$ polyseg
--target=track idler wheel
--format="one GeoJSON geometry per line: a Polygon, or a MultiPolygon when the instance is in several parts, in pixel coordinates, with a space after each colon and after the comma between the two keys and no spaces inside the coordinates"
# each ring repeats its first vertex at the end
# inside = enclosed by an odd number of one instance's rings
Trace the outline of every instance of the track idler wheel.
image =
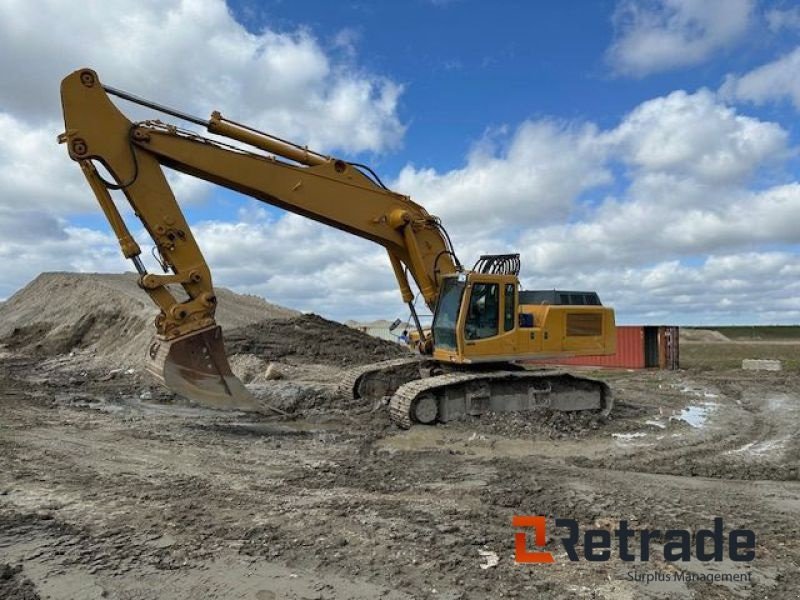
{"type": "Polygon", "coordinates": [[[432,424],[437,420],[438,412],[438,402],[435,396],[431,393],[425,393],[415,400],[413,407],[413,416],[415,421],[424,424],[432,424]]]}

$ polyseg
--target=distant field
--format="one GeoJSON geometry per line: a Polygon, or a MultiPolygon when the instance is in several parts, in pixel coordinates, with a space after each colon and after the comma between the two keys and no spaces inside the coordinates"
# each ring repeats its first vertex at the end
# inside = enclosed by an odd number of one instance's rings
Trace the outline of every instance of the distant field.
{"type": "Polygon", "coordinates": [[[700,329],[717,331],[732,340],[763,340],[767,341],[776,340],[800,340],[800,325],[792,325],[790,326],[729,326],[707,327],[685,327],[682,329],[700,329]]]}
{"type": "Polygon", "coordinates": [[[681,368],[708,370],[717,370],[740,369],[743,359],[777,359],[782,361],[784,371],[795,371],[800,370],[800,338],[797,344],[777,343],[773,344],[761,342],[749,345],[745,339],[734,342],[718,342],[683,344],[680,348],[680,364],[681,368]]]}

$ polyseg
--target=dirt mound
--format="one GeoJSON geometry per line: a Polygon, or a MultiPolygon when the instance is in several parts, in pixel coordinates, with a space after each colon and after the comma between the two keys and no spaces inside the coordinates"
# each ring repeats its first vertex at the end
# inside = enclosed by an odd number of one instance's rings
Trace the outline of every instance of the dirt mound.
{"type": "Polygon", "coordinates": [[[680,329],[680,342],[700,342],[704,343],[715,342],[728,342],[731,340],[728,337],[718,331],[709,329],[698,329],[682,327],[680,329]]]}
{"type": "MultiPolygon", "coordinates": [[[[14,350],[46,356],[77,352],[97,366],[136,367],[141,364],[153,332],[152,324],[157,311],[147,295],[136,286],[136,274],[105,274],[43,273],[0,306],[0,340],[14,350]]],[[[257,297],[237,294],[224,288],[216,288],[219,305],[217,320],[224,329],[232,329],[267,319],[291,318],[299,312],[271,304],[257,297]]]]}
{"type": "Polygon", "coordinates": [[[285,320],[267,320],[226,332],[226,344],[229,354],[251,354],[267,361],[278,361],[301,362],[337,366],[359,365],[408,355],[408,351],[396,343],[378,339],[342,324],[327,320],[315,314],[305,314],[285,320]]]}

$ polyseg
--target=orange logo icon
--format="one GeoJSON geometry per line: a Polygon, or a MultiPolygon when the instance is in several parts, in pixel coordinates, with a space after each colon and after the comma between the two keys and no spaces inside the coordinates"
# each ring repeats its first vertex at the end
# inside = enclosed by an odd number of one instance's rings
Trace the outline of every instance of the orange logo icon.
{"type": "MultiPolygon", "coordinates": [[[[526,532],[517,532],[515,535],[515,561],[518,563],[553,563],[554,559],[551,553],[546,551],[530,551],[527,549],[526,532]]],[[[517,515],[512,518],[512,526],[519,528],[533,528],[535,533],[535,545],[539,547],[545,546],[546,542],[546,525],[544,516],[521,516],[517,515]]]]}

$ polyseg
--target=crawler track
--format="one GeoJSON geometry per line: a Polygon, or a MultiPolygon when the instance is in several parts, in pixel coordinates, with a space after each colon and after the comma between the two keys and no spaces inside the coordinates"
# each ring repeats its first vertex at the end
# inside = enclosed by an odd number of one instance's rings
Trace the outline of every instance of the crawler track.
{"type": "Polygon", "coordinates": [[[419,368],[424,362],[419,356],[410,356],[406,358],[395,359],[354,367],[345,372],[339,385],[339,393],[346,398],[356,399],[366,395],[370,397],[377,397],[390,396],[403,382],[420,377],[419,368]]]}
{"type": "Polygon", "coordinates": [[[574,376],[564,371],[502,371],[463,373],[452,373],[411,381],[400,386],[389,401],[391,420],[400,427],[406,429],[419,422],[447,421],[467,415],[478,416],[486,411],[501,412],[530,410],[541,407],[567,411],[582,410],[597,410],[606,416],[613,408],[613,398],[609,385],[599,380],[574,376]],[[416,406],[425,397],[424,421],[417,412],[416,406]],[[436,406],[435,411],[431,408],[434,401],[436,406]]]}

